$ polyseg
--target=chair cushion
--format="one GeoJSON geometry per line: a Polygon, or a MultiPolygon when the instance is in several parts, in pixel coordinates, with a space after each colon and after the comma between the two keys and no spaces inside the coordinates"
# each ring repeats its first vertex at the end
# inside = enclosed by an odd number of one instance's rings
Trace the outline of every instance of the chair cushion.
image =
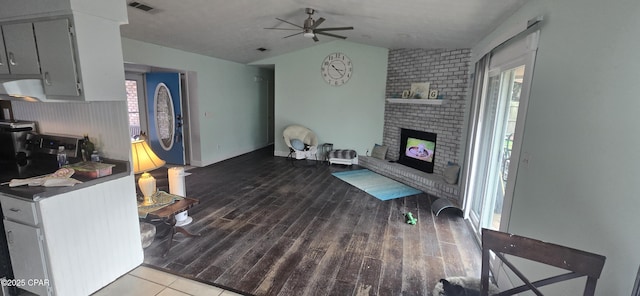
{"type": "Polygon", "coordinates": [[[371,155],[372,157],[384,160],[388,149],[388,147],[384,145],[381,145],[375,144],[372,150],[371,155]]]}
{"type": "Polygon", "coordinates": [[[357,154],[355,150],[345,149],[340,149],[336,150],[333,150],[329,152],[329,158],[342,159],[351,159],[356,158],[357,154]]]}
{"type": "Polygon", "coordinates": [[[299,150],[300,151],[304,150],[305,146],[304,142],[298,139],[291,139],[290,141],[291,145],[295,150],[299,150]]]}

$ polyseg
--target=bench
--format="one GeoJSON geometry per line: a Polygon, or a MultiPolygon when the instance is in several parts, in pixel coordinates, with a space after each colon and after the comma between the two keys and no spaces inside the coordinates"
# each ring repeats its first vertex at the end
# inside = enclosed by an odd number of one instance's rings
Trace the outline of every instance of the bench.
{"type": "Polygon", "coordinates": [[[337,150],[333,150],[328,153],[329,163],[330,164],[334,164],[352,165],[357,155],[356,151],[355,150],[345,149],[339,149],[337,150]]]}

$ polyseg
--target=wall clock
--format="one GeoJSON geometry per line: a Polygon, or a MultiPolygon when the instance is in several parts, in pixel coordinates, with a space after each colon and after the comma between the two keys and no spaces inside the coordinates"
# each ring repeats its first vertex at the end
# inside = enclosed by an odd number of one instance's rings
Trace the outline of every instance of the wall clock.
{"type": "Polygon", "coordinates": [[[337,52],[328,55],[322,63],[321,68],[321,74],[324,80],[328,83],[333,86],[339,86],[347,82],[351,78],[353,69],[353,65],[351,61],[347,56],[342,53],[337,52]]]}

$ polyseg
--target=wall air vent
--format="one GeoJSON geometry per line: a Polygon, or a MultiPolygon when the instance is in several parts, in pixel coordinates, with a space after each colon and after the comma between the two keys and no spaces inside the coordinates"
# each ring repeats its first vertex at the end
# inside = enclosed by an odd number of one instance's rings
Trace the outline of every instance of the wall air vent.
{"type": "Polygon", "coordinates": [[[146,4],[141,2],[135,1],[128,3],[128,6],[141,10],[145,12],[152,13],[156,13],[157,11],[157,9],[146,4]]]}
{"type": "Polygon", "coordinates": [[[262,47],[255,49],[261,52],[263,52],[269,50],[263,47],[262,47]]]}

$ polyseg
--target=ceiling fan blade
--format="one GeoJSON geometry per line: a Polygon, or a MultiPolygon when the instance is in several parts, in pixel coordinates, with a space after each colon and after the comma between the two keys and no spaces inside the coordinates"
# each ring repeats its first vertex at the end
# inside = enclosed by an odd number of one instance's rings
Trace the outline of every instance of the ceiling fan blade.
{"type": "Polygon", "coordinates": [[[321,17],[316,21],[314,22],[313,26],[310,27],[310,29],[315,29],[321,24],[325,21],[325,19],[321,17]]]}
{"type": "Polygon", "coordinates": [[[298,25],[287,21],[279,18],[275,18],[278,20],[289,24],[297,27],[302,29],[304,27],[302,27],[298,25]]]}
{"type": "Polygon", "coordinates": [[[298,32],[300,33],[297,33],[283,37],[283,39],[291,37],[296,35],[303,34],[303,32],[298,32]]]}
{"type": "Polygon", "coordinates": [[[296,28],[262,28],[264,29],[279,30],[295,30],[297,31],[301,29],[296,28]]]}
{"type": "Polygon", "coordinates": [[[331,28],[323,28],[315,29],[316,32],[329,31],[346,30],[352,30],[355,28],[351,27],[333,27],[331,28]]]}
{"type": "Polygon", "coordinates": [[[313,38],[311,38],[315,41],[313,42],[318,42],[319,40],[315,34],[313,38]]]}
{"type": "Polygon", "coordinates": [[[328,36],[341,39],[346,39],[347,37],[342,36],[329,33],[320,32],[316,31],[315,34],[325,35],[328,36]]]}

